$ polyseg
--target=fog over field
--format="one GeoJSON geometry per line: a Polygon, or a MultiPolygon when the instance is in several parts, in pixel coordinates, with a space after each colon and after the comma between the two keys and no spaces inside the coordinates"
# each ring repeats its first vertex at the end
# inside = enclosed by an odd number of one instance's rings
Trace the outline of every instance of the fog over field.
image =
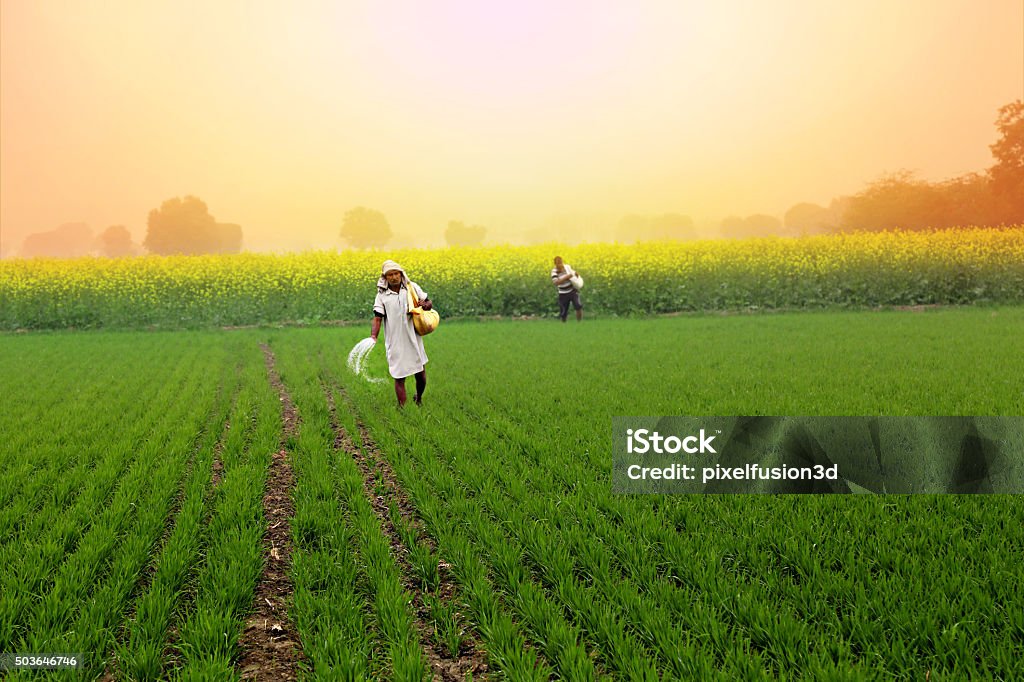
{"type": "Polygon", "coordinates": [[[426,5],[406,2],[265,4],[240,2],[102,3],[11,0],[0,8],[0,256],[16,255],[28,236],[70,225],[86,225],[94,236],[120,225],[141,246],[150,212],[172,197],[199,196],[218,223],[240,226],[246,251],[344,247],[340,231],[346,211],[363,206],[387,216],[393,247],[442,245],[451,221],[486,229],[485,244],[622,239],[636,221],[671,215],[690,218],[692,236],[717,236],[728,216],[766,215],[776,220],[801,201],[826,207],[887,173],[909,170],[931,183],[992,167],[996,111],[1024,95],[1024,8],[1019,0],[929,0],[840,2],[730,0],[716,3],[525,2],[505,4],[444,0],[426,5]]]}

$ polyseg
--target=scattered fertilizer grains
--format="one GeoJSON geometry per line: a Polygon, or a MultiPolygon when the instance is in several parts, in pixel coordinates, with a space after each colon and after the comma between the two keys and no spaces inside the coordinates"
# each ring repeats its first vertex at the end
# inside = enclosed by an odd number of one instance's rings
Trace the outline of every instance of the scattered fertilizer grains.
{"type": "MultiPolygon", "coordinates": [[[[0,417],[0,652],[83,652],[85,677],[122,680],[243,678],[241,633],[249,621],[266,552],[263,502],[272,455],[284,446],[294,475],[288,618],[309,679],[421,679],[439,675],[440,666],[486,664],[486,677],[516,679],[1016,679],[1022,677],[1024,510],[1013,496],[617,496],[610,493],[610,419],[617,415],[850,414],[1024,415],[1024,377],[1018,371],[1024,307],[911,312],[836,312],[588,321],[564,325],[547,321],[453,324],[429,339],[428,385],[423,406],[396,410],[391,385],[366,382],[346,361],[366,329],[340,328],[165,333],[118,332],[0,335],[0,392],[13,397],[0,417]],[[268,347],[299,421],[294,433],[283,430],[284,401],[270,381],[261,343],[268,347]]],[[[365,355],[361,370],[385,377],[386,361],[380,352],[365,355]]]]}
{"type": "Polygon", "coordinates": [[[53,329],[73,327],[180,328],[284,322],[307,324],[329,319],[368,321],[381,261],[396,257],[427,290],[443,317],[554,315],[557,310],[548,277],[553,253],[562,253],[587,279],[583,298],[589,314],[616,316],[684,311],[744,310],[1018,302],[1024,299],[1024,226],[1002,229],[963,228],[931,232],[886,232],[807,237],[628,244],[543,245],[526,247],[456,247],[424,250],[320,252],[284,255],[254,254],[166,257],[51,259],[6,259],[0,262],[0,329],[53,329]]]}
{"type": "Polygon", "coordinates": [[[379,383],[386,380],[382,378],[369,375],[366,368],[369,354],[375,348],[376,343],[372,337],[368,337],[356,343],[348,354],[347,363],[348,368],[356,375],[372,383],[379,383]]]}

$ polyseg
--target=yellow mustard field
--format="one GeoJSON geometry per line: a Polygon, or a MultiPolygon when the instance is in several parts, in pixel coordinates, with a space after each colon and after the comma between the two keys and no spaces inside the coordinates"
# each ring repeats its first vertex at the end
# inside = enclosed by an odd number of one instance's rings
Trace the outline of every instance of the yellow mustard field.
{"type": "Polygon", "coordinates": [[[279,255],[250,253],[210,256],[147,256],[130,258],[20,259],[0,261],[0,328],[131,327],[143,326],[174,327],[361,319],[368,318],[382,261],[396,259],[429,294],[444,317],[488,315],[553,315],[558,308],[550,277],[553,256],[560,255],[585,278],[582,300],[587,311],[605,316],[693,311],[1024,301],[1024,226],[998,229],[965,228],[938,231],[862,233],[795,238],[605,244],[469,247],[421,249],[326,251],[279,255]]]}

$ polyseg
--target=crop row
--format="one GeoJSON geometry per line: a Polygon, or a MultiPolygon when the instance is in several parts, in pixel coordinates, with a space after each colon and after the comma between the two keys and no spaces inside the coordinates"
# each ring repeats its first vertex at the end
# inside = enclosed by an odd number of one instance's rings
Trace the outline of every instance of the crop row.
{"type": "MultiPolygon", "coordinates": [[[[267,340],[302,421],[285,442],[295,474],[290,615],[313,678],[422,679],[438,655],[460,657],[471,639],[497,675],[515,679],[698,679],[950,677],[1010,679],[1019,675],[1024,603],[1019,557],[1024,544],[1020,506],[1002,497],[744,496],[622,496],[611,494],[608,434],[611,416],[632,413],[828,412],[1019,413],[1024,382],[1011,372],[1024,319],[1019,309],[961,309],[919,314],[876,313],[601,320],[582,325],[535,322],[454,325],[428,339],[430,384],[424,407],[395,410],[390,384],[371,384],[347,372],[343,355],[366,332],[349,328],[173,334],[33,334],[0,336],[0,388],[24,395],[0,416],[0,651],[85,651],[85,674],[126,679],[232,679],[239,674],[240,641],[263,564],[263,499],[271,455],[282,446],[282,402],[270,384],[259,342],[267,340]],[[395,482],[411,504],[398,509],[395,482]]],[[[370,373],[385,373],[381,348],[371,355],[370,373]]]]}
{"type": "MultiPolygon", "coordinates": [[[[3,394],[16,397],[19,409],[6,412],[1,426],[5,447],[0,455],[0,547],[24,537],[37,537],[52,521],[52,513],[36,514],[48,504],[59,509],[76,499],[89,477],[85,474],[97,466],[97,462],[112,455],[108,435],[122,423],[145,427],[151,416],[147,413],[169,378],[165,372],[153,373],[154,382],[148,385],[140,375],[144,359],[129,360],[126,373],[107,382],[92,381],[92,370],[68,361],[71,351],[65,348],[63,353],[42,353],[37,357],[12,353],[4,359],[8,364],[0,375],[10,380],[3,394]],[[46,375],[50,383],[39,385],[33,381],[36,376],[18,370],[35,365],[68,364],[65,370],[46,375]],[[66,409],[72,403],[77,409],[66,409]],[[98,411],[94,406],[106,406],[98,411]]],[[[122,432],[122,447],[126,447],[145,432],[122,432]]]]}
{"type": "Polygon", "coordinates": [[[165,664],[174,664],[176,679],[226,679],[233,675],[239,637],[244,627],[264,561],[262,541],[265,527],[263,500],[268,467],[280,440],[281,416],[279,400],[270,387],[259,348],[239,343],[235,353],[241,366],[240,391],[230,419],[230,428],[219,453],[223,469],[221,478],[209,502],[208,519],[194,551],[193,597],[177,628],[179,639],[173,644],[178,656],[165,664]]]}
{"type": "Polygon", "coordinates": [[[892,232],[809,237],[687,242],[654,242],[636,245],[598,244],[384,251],[312,252],[292,255],[246,254],[220,256],[4,260],[0,264],[0,329],[87,327],[188,327],[284,321],[356,320],[368,318],[382,261],[395,257],[428,292],[443,316],[514,315],[553,315],[556,308],[549,275],[553,255],[561,255],[585,276],[584,302],[590,311],[614,316],[684,311],[1003,302],[1024,301],[1024,227],[1001,229],[967,229],[906,233],[892,232]]]}
{"type": "MultiPolygon", "coordinates": [[[[599,590],[581,604],[600,600],[662,657],[664,668],[682,679],[708,675],[683,642],[707,646],[700,660],[706,662],[707,650],[720,653],[715,668],[729,677],[749,672],[733,665],[765,667],[777,674],[792,667],[821,676],[835,675],[865,660],[878,660],[888,669],[910,671],[924,660],[938,671],[973,662],[976,642],[949,633],[948,624],[969,619],[992,636],[985,646],[999,652],[1013,648],[1013,630],[1001,628],[997,605],[1019,599],[1009,573],[980,570],[921,575],[911,557],[966,552],[973,543],[960,536],[947,537],[925,526],[910,547],[895,548],[884,534],[863,534],[858,544],[864,556],[843,547],[838,534],[822,533],[819,527],[845,529],[846,534],[887,524],[886,514],[877,515],[878,500],[862,502],[854,519],[826,518],[815,522],[799,509],[783,505],[785,522],[777,523],[766,510],[743,510],[743,523],[731,533],[716,534],[702,542],[703,562],[695,562],[691,538],[678,532],[679,520],[697,530],[703,521],[688,521],[690,506],[643,502],[611,495],[606,479],[593,477],[594,463],[559,457],[556,450],[527,441],[519,420],[540,424],[545,417],[535,401],[521,406],[512,420],[507,405],[495,404],[486,393],[467,390],[463,398],[478,408],[440,416],[457,429],[469,429],[486,419],[486,431],[475,431],[473,450],[490,453],[486,468],[473,463],[469,452],[454,450],[450,455],[454,475],[469,488],[460,497],[473,495],[474,507],[482,508],[504,529],[533,528],[520,534],[524,560],[553,590],[566,575],[585,575],[599,590]],[[892,604],[908,592],[938,606],[925,614],[871,607],[866,604],[865,584],[872,584],[872,599],[892,604]],[[844,635],[812,646],[816,632],[836,632],[844,635]],[[820,538],[821,550],[794,538],[820,538]]],[[[991,545],[987,558],[1001,564],[1012,561],[1011,543],[991,545]]],[[[931,509],[936,517],[961,516],[955,501],[931,509]]],[[[971,674],[993,674],[981,659],[971,674]]]]}
{"type": "MultiPolygon", "coordinates": [[[[352,451],[341,448],[340,441],[347,437],[350,448],[360,448],[360,458],[373,462],[368,443],[362,441],[346,394],[335,387],[336,378],[330,372],[330,350],[273,343],[283,378],[303,419],[293,450],[296,476],[294,532],[295,617],[314,676],[356,679],[362,677],[415,680],[431,675],[423,653],[429,646],[446,652],[444,656],[458,656],[464,642],[463,623],[471,620],[492,664],[513,679],[548,680],[553,671],[528,643],[516,621],[506,613],[500,595],[475,558],[477,550],[461,535],[440,538],[435,552],[392,506],[387,520],[376,515],[368,499],[368,480],[354,460],[352,451]],[[438,592],[441,555],[461,581],[463,597],[458,603],[438,592]],[[413,578],[422,587],[421,604],[429,613],[434,633],[414,623],[413,596],[405,586],[413,578]],[[397,558],[381,525],[390,525],[404,545],[405,559],[397,558]]],[[[595,670],[582,647],[564,642],[576,660],[577,679],[584,679],[595,670]]],[[[443,500],[436,500],[430,508],[435,515],[444,515],[443,500]]],[[[378,470],[373,495],[383,495],[378,470]]]]}
{"type": "MultiPolygon", "coordinates": [[[[632,678],[752,677],[803,674],[818,676],[934,673],[986,677],[1015,668],[1011,651],[1019,649],[1020,619],[1007,608],[1024,600],[1012,566],[1021,541],[1019,532],[1003,537],[1007,505],[983,505],[972,498],[631,498],[611,495],[605,449],[601,389],[609,365],[586,358],[614,358],[613,352],[538,355],[526,330],[484,344],[437,351],[445,373],[429,407],[400,414],[380,407],[391,395],[344,372],[337,360],[325,360],[325,369],[345,381],[361,415],[394,466],[446,561],[456,563],[460,582],[476,571],[498,594],[499,613],[509,614],[557,673],[569,677],[609,674],[632,678]],[[588,656],[598,667],[584,671],[588,656]]],[[[535,339],[545,349],[557,338],[583,342],[579,332],[563,335],[560,327],[535,339]]],[[[587,335],[593,346],[637,345],[631,333],[621,341],[587,335]]],[[[645,366],[638,347],[627,359],[645,366]]],[[[472,329],[473,338],[487,336],[485,326],[472,329]]]]}
{"type": "Polygon", "coordinates": [[[238,376],[231,377],[231,362],[223,362],[218,399],[229,395],[229,400],[218,400],[200,437],[190,474],[178,494],[178,509],[173,519],[173,526],[165,533],[161,545],[154,553],[147,585],[141,585],[130,619],[124,623],[115,646],[112,666],[119,678],[142,680],[160,680],[166,671],[165,660],[169,652],[168,631],[176,611],[181,609],[185,600],[187,579],[194,574],[208,516],[207,503],[210,498],[214,460],[222,450],[230,420],[245,416],[231,412],[237,406],[238,376]]]}
{"type": "MultiPolygon", "coordinates": [[[[2,576],[5,597],[0,618],[0,639],[8,651],[63,651],[90,652],[84,661],[86,671],[103,671],[103,652],[109,649],[116,624],[121,621],[130,596],[164,530],[165,521],[196,451],[196,436],[210,412],[214,391],[204,385],[206,366],[200,350],[178,348],[165,357],[172,361],[147,374],[122,377],[123,388],[141,393],[147,379],[161,378],[161,389],[134,422],[119,422],[132,411],[117,413],[117,427],[93,433],[83,444],[81,460],[75,458],[75,448],[64,446],[56,460],[68,468],[48,474],[60,481],[48,491],[37,491],[3,549],[5,567],[2,576]],[[195,401],[180,401],[181,391],[194,395],[195,401]],[[62,487],[63,475],[73,476],[68,487],[62,487]]],[[[118,410],[116,392],[113,403],[75,403],[77,410],[94,413],[100,423],[111,422],[104,409],[118,410]]],[[[54,457],[56,453],[34,451],[31,442],[16,455],[23,458],[54,457]]],[[[47,433],[36,431],[34,444],[48,444],[47,433]]],[[[67,409],[54,411],[59,414],[75,413],[67,409]]]]}
{"type": "Polygon", "coordinates": [[[259,350],[251,340],[122,335],[79,339],[64,337],[9,339],[0,378],[25,395],[25,402],[0,417],[0,426],[14,448],[2,450],[3,533],[0,548],[0,650],[27,652],[64,651],[84,654],[78,674],[94,677],[106,671],[118,679],[159,679],[233,676],[238,639],[262,564],[262,500],[267,467],[282,431],[279,403],[271,391],[259,350]],[[40,372],[40,367],[59,367],[57,372],[40,372]]]}
{"type": "Polygon", "coordinates": [[[295,477],[293,539],[294,618],[314,674],[323,678],[420,680],[430,675],[401,574],[378,519],[364,493],[364,478],[350,454],[335,449],[337,425],[333,424],[331,406],[338,398],[323,386],[315,360],[291,344],[280,349],[272,342],[283,380],[303,421],[292,448],[295,477]]]}

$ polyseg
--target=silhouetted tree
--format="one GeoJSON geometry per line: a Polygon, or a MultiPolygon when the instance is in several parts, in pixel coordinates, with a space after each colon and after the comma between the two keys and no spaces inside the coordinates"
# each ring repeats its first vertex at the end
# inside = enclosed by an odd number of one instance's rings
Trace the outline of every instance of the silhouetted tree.
{"type": "Polygon", "coordinates": [[[86,223],[66,223],[52,230],[30,234],[24,239],[20,253],[21,257],[77,257],[89,254],[94,244],[94,238],[91,230],[86,223]]]}
{"type": "Polygon", "coordinates": [[[841,220],[841,229],[848,230],[881,231],[889,229],[917,230],[940,227],[944,220],[942,215],[941,198],[935,186],[916,178],[914,173],[906,170],[886,175],[868,185],[865,189],[851,197],[850,202],[841,220]]]}
{"type": "Polygon", "coordinates": [[[840,227],[845,230],[923,229],[1024,223],[1024,102],[1019,100],[1000,108],[996,124],[1000,139],[990,147],[997,162],[986,175],[969,174],[941,182],[930,183],[917,179],[909,170],[884,176],[850,198],[840,220],[840,227]]]}
{"type": "Polygon", "coordinates": [[[1024,102],[1018,100],[1000,108],[996,123],[1000,138],[990,148],[997,163],[989,170],[997,192],[1003,193],[1020,187],[1024,179],[1024,102]]]}
{"type": "Polygon", "coordinates": [[[831,215],[829,210],[819,205],[813,203],[803,202],[792,206],[784,215],[784,225],[788,233],[792,235],[811,235],[829,232],[834,225],[831,220],[831,215]]]}
{"type": "Polygon", "coordinates": [[[1007,212],[1016,202],[1004,202],[994,191],[994,185],[988,176],[979,174],[968,174],[937,183],[930,183],[916,179],[913,173],[904,171],[881,178],[870,184],[866,189],[850,198],[840,220],[840,229],[875,231],[890,229],[916,230],[976,226],[993,226],[1007,221],[1007,212]]]}
{"type": "Polygon", "coordinates": [[[937,223],[936,227],[974,226],[997,225],[1004,221],[1005,217],[1000,209],[999,197],[994,194],[993,184],[987,175],[976,174],[968,174],[939,183],[935,187],[941,213],[940,217],[934,218],[937,223]]]}
{"type": "Polygon", "coordinates": [[[1017,100],[1000,108],[996,123],[1000,137],[990,148],[997,162],[989,171],[998,212],[1003,222],[1016,224],[1024,223],[1024,101],[1017,100]]]}
{"type": "Polygon", "coordinates": [[[122,225],[114,225],[107,228],[98,236],[97,241],[102,255],[113,258],[131,255],[135,252],[135,245],[133,244],[131,235],[127,228],[122,225]]]}
{"type": "Polygon", "coordinates": [[[382,247],[392,238],[392,232],[388,222],[383,213],[379,211],[363,207],[357,207],[346,212],[341,230],[340,236],[352,246],[358,248],[382,247]]]}
{"type": "Polygon", "coordinates": [[[176,254],[188,255],[237,252],[241,245],[241,227],[233,224],[218,224],[209,212],[206,204],[195,196],[187,196],[183,199],[175,198],[164,201],[160,208],[150,211],[147,223],[147,234],[143,243],[150,252],[163,255],[176,254]]]}
{"type": "Polygon", "coordinates": [[[445,234],[445,240],[448,245],[457,246],[473,246],[481,244],[486,234],[486,228],[478,225],[472,226],[466,226],[462,221],[449,221],[445,234]]]}

